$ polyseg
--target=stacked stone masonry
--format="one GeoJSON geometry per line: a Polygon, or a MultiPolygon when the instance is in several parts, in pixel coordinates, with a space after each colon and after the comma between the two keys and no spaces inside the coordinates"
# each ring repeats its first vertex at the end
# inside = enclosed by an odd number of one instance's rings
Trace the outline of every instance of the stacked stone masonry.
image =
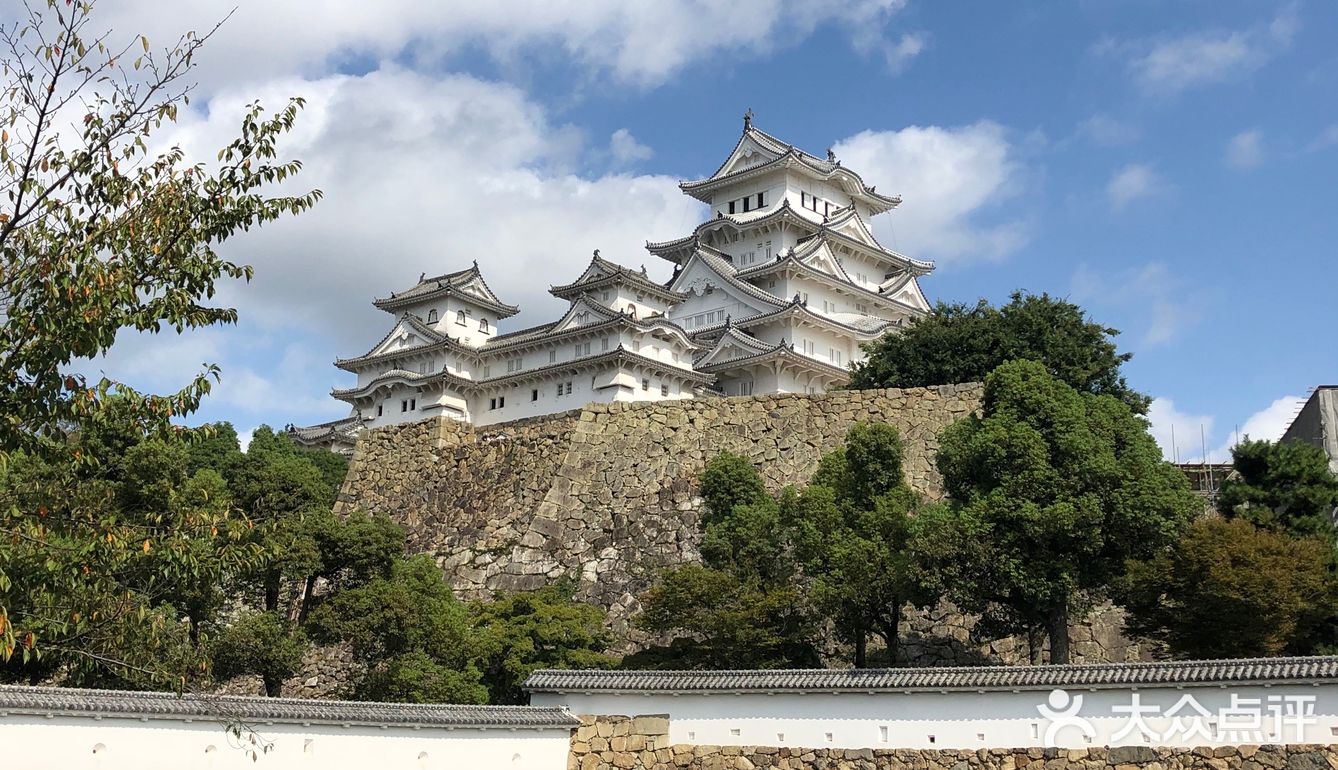
{"type": "MultiPolygon", "coordinates": [[[[357,507],[388,513],[408,529],[411,550],[434,553],[463,597],[484,597],[497,590],[532,590],[565,575],[577,580],[577,597],[609,608],[611,628],[619,639],[639,639],[627,621],[640,608],[637,599],[662,569],[698,559],[699,473],[709,459],[725,449],[754,461],[770,490],[807,482],[822,455],[838,447],[849,427],[859,421],[882,421],[898,427],[905,445],[907,482],[930,499],[942,496],[941,480],[934,466],[938,433],[947,425],[977,410],[982,396],[979,383],[936,387],[593,405],[572,412],[480,428],[442,418],[362,432],[336,509],[345,512],[357,507]]],[[[945,607],[907,619],[907,662],[921,665],[1028,660],[1026,645],[1010,639],[982,646],[969,639],[971,620],[945,607]]],[[[1142,648],[1119,637],[1118,617],[1104,617],[1094,627],[1078,629],[1074,647],[1078,660],[1129,660],[1144,656],[1142,648]]]]}
{"type": "Polygon", "coordinates": [[[877,749],[853,749],[669,744],[667,716],[581,716],[582,725],[574,731],[567,770],[838,770],[1338,770],[1338,746],[1311,744],[1219,746],[1198,748],[1129,746],[1069,749],[1051,748],[985,748],[973,750],[877,749]]]}

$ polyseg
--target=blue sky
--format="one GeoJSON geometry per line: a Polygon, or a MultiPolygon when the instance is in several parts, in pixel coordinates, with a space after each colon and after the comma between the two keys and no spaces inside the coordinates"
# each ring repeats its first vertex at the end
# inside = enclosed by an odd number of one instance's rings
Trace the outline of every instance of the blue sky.
{"type": "MultiPolygon", "coordinates": [[[[168,137],[205,159],[230,135],[242,105],[256,97],[275,107],[294,94],[310,101],[287,150],[308,164],[299,184],[323,188],[326,198],[314,212],[229,242],[227,253],[256,266],[256,280],[223,293],[243,313],[240,325],[176,338],[124,339],[99,367],[144,388],[178,386],[206,360],[223,366],[223,381],[196,419],[228,419],[244,432],[259,424],[310,423],[342,416],[348,409],[325,394],[350,377],[329,365],[334,357],[361,354],[385,332],[392,318],[370,307],[370,299],[477,259],[497,293],[525,308],[515,325],[544,322],[561,308],[544,290],[579,273],[591,252],[667,274],[640,244],[687,233],[703,213],[674,183],[711,172],[737,139],[742,111],[752,107],[760,128],[815,153],[830,147],[881,191],[901,194],[905,203],[876,223],[884,242],[940,267],[921,284],[933,301],[1003,300],[1016,288],[1067,296],[1119,330],[1132,384],[1157,398],[1151,420],[1165,448],[1174,423],[1182,460],[1199,458],[1201,428],[1211,455],[1221,456],[1237,431],[1275,438],[1311,385],[1338,381],[1338,216],[1338,5],[1326,3],[1084,1],[1046,4],[940,3],[912,0],[633,4],[596,0],[560,9],[527,0],[480,5],[333,2],[317,16],[298,3],[244,1],[206,51],[199,74],[201,98],[168,137]]],[[[145,30],[156,41],[224,16],[232,1],[161,5],[127,1],[106,8],[117,31],[145,30]]]]}

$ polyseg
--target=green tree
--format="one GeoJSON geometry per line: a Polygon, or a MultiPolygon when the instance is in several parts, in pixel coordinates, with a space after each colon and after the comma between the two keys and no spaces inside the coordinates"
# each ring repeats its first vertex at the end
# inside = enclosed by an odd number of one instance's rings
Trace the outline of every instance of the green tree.
{"type": "Polygon", "coordinates": [[[883,638],[889,662],[896,662],[902,607],[909,601],[924,603],[929,597],[923,596],[910,562],[909,548],[912,514],[921,501],[905,482],[902,469],[903,449],[898,432],[891,425],[859,423],[849,428],[842,448],[824,457],[810,487],[801,494],[792,496],[794,514],[788,515],[805,575],[812,580],[811,593],[818,608],[831,620],[840,639],[854,646],[854,666],[867,666],[867,642],[871,633],[883,638]]]}
{"type": "Polygon", "coordinates": [[[1318,535],[1331,539],[1335,536],[1333,513],[1338,506],[1338,478],[1329,469],[1327,456],[1321,448],[1302,442],[1247,441],[1232,448],[1234,474],[1223,481],[1218,500],[1219,511],[1226,517],[1244,519],[1259,526],[1303,536],[1318,535]]]}
{"type": "Polygon", "coordinates": [[[1129,612],[1128,627],[1132,633],[1164,641],[1177,658],[1211,658],[1314,654],[1327,638],[1338,604],[1334,578],[1334,555],[1331,543],[1320,537],[1296,537],[1283,532],[1260,528],[1243,519],[1227,520],[1212,518],[1196,521],[1173,548],[1133,567],[1129,577],[1130,588],[1124,603],[1129,612]]]}
{"type": "Polygon", "coordinates": [[[214,675],[221,680],[248,674],[260,675],[267,696],[279,697],[283,682],[300,671],[303,657],[309,645],[300,629],[293,628],[278,613],[251,611],[233,619],[211,643],[214,675]]]}
{"type": "Polygon", "coordinates": [[[818,621],[800,587],[798,566],[782,515],[782,505],[768,494],[756,470],[742,457],[723,452],[709,462],[700,477],[705,505],[701,551],[704,564],[683,566],[665,572],[658,583],[641,596],[643,611],[635,620],[640,627],[655,634],[676,636],[668,646],[653,647],[623,660],[627,667],[746,668],[772,668],[816,665],[818,661],[814,641],[818,636],[818,621]]]}
{"type": "Polygon", "coordinates": [[[949,596],[962,608],[1004,621],[1014,629],[1034,630],[1043,623],[1049,635],[1052,663],[1068,663],[1068,629],[1070,612],[1108,594],[1130,559],[1149,557],[1176,539],[1200,507],[1180,472],[1164,461],[1143,420],[1118,398],[1077,391],[1032,360],[1002,364],[986,378],[981,416],[971,416],[950,426],[942,434],[938,465],[953,506],[955,528],[965,556],[984,557],[970,566],[988,578],[949,589],[949,596]],[[970,544],[968,536],[983,539],[970,544]]]}
{"type": "Polygon", "coordinates": [[[88,380],[79,373],[80,362],[106,353],[120,332],[181,331],[236,321],[236,310],[210,305],[220,280],[250,278],[251,268],[222,258],[216,249],[233,234],[310,207],[320,195],[270,196],[266,190],[300,170],[299,162],[277,160],[277,142],[292,126],[301,103],[297,99],[272,116],[254,104],[241,117],[240,134],[220,151],[215,165],[188,163],[179,147],[150,155],[159,127],[174,120],[187,99],[190,72],[207,37],[188,34],[167,48],[153,48],[146,38],[117,38],[90,28],[94,3],[49,1],[29,6],[20,22],[0,30],[5,79],[0,96],[0,185],[7,193],[0,215],[0,456],[0,467],[43,462],[40,474],[25,468],[4,481],[38,484],[6,495],[0,516],[0,660],[30,663],[48,653],[72,656],[152,682],[178,681],[163,661],[179,631],[171,609],[156,603],[140,584],[148,560],[172,574],[196,571],[194,539],[227,538],[232,530],[212,512],[194,510],[149,521],[115,512],[111,499],[84,483],[87,469],[114,459],[75,435],[94,435],[107,424],[127,422],[157,435],[171,433],[170,420],[194,411],[219,371],[211,365],[175,394],[144,394],[106,379],[88,380]]]}
{"type": "Polygon", "coordinates": [[[314,640],[326,643],[350,641],[355,659],[367,666],[367,674],[356,686],[355,694],[359,699],[429,703],[487,703],[488,692],[475,662],[479,654],[479,640],[471,633],[468,609],[454,597],[441,571],[429,555],[423,554],[399,561],[389,577],[376,577],[361,586],[340,591],[312,610],[305,629],[314,640]]]}
{"type": "Polygon", "coordinates": [[[471,627],[476,638],[478,664],[492,704],[527,704],[529,698],[520,686],[533,671],[540,668],[611,668],[618,660],[607,654],[610,638],[604,624],[606,614],[601,608],[574,600],[574,582],[563,580],[536,591],[495,595],[491,601],[476,601],[469,605],[471,627]]]}
{"type": "Polygon", "coordinates": [[[1079,391],[1115,396],[1140,414],[1146,412],[1150,400],[1128,387],[1120,367],[1132,356],[1118,352],[1112,339],[1119,331],[1090,321],[1080,306],[1043,294],[1038,296],[1015,292],[1008,304],[996,309],[983,300],[974,305],[940,303],[930,314],[915,320],[900,334],[888,335],[869,345],[867,360],[854,366],[850,388],[914,387],[980,381],[1003,362],[1022,359],[1042,362],[1050,373],[1079,391]]]}

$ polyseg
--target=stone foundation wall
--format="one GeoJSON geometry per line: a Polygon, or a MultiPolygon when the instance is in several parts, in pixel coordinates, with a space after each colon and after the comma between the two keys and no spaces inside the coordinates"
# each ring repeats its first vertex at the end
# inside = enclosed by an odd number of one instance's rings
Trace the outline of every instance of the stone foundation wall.
{"type": "Polygon", "coordinates": [[[847,749],[669,744],[667,716],[635,716],[581,717],[583,724],[573,734],[567,770],[848,770],[1338,770],[1338,746],[1312,744],[1227,746],[1187,748],[1129,746],[1110,748],[1098,747],[1074,749],[1040,748],[984,748],[975,750],[847,749]]]}
{"type": "MultiPolygon", "coordinates": [[[[363,432],[336,508],[342,512],[358,507],[388,513],[407,528],[412,551],[433,553],[464,597],[484,597],[494,591],[534,589],[565,575],[577,580],[577,597],[609,609],[611,627],[618,639],[642,640],[627,621],[640,608],[637,599],[662,569],[698,559],[698,474],[708,460],[724,449],[751,458],[771,490],[808,482],[822,455],[840,446],[849,427],[858,421],[882,421],[898,427],[905,445],[907,482],[930,499],[943,495],[934,461],[941,429],[978,409],[983,388],[978,383],[935,387],[598,405],[556,415],[479,428],[443,418],[363,432]]],[[[1029,656],[1025,641],[1012,639],[980,644],[969,637],[974,620],[945,605],[927,613],[908,613],[903,630],[905,664],[945,665],[987,662],[1026,663],[1029,656]]],[[[1146,657],[1146,649],[1121,638],[1119,612],[1107,610],[1074,631],[1074,662],[1135,660],[1146,657]]]]}
{"type": "Polygon", "coordinates": [[[857,421],[883,421],[897,426],[905,443],[907,480],[927,497],[941,497],[941,482],[934,465],[938,433],[947,425],[977,409],[982,391],[978,383],[925,388],[592,405],[573,412],[481,428],[443,419],[367,431],[360,437],[338,505],[342,512],[356,506],[389,513],[408,529],[411,549],[434,553],[464,596],[481,596],[495,590],[528,590],[567,574],[578,581],[578,597],[610,608],[615,633],[625,635],[627,620],[638,608],[637,599],[662,568],[698,559],[698,515],[702,505],[695,479],[707,460],[726,449],[753,459],[771,490],[808,481],[822,455],[839,446],[848,428],[857,421]]]}

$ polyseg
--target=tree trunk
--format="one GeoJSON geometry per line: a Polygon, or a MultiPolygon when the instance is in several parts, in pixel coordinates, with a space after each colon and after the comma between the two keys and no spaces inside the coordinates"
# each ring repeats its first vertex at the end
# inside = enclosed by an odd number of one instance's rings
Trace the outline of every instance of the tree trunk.
{"type": "Polygon", "coordinates": [[[855,634],[855,655],[854,664],[855,668],[863,668],[867,667],[867,634],[862,628],[855,634]]]}
{"type": "Polygon", "coordinates": [[[307,618],[310,607],[314,586],[316,579],[316,575],[309,575],[306,579],[297,619],[298,625],[304,624],[307,618]]]}
{"type": "Polygon", "coordinates": [[[266,576],[265,583],[265,610],[269,612],[277,611],[279,603],[280,585],[280,575],[276,572],[272,572],[266,576]]]}
{"type": "Polygon", "coordinates": [[[282,684],[282,680],[269,674],[264,674],[262,677],[263,684],[265,691],[266,697],[279,697],[281,694],[282,684]]]}
{"type": "Polygon", "coordinates": [[[1030,665],[1040,665],[1044,662],[1043,657],[1043,641],[1044,643],[1043,628],[1039,625],[1033,624],[1028,626],[1027,635],[1030,665]]]}
{"type": "Polygon", "coordinates": [[[888,666],[894,667],[898,665],[898,658],[900,646],[899,641],[899,628],[903,611],[903,603],[898,599],[893,601],[890,608],[891,616],[883,626],[882,634],[886,645],[888,666]]]}
{"type": "Polygon", "coordinates": [[[1061,604],[1051,609],[1048,620],[1050,645],[1050,663],[1055,664],[1066,664],[1070,662],[1069,656],[1068,621],[1068,609],[1066,604],[1061,604]]]}

